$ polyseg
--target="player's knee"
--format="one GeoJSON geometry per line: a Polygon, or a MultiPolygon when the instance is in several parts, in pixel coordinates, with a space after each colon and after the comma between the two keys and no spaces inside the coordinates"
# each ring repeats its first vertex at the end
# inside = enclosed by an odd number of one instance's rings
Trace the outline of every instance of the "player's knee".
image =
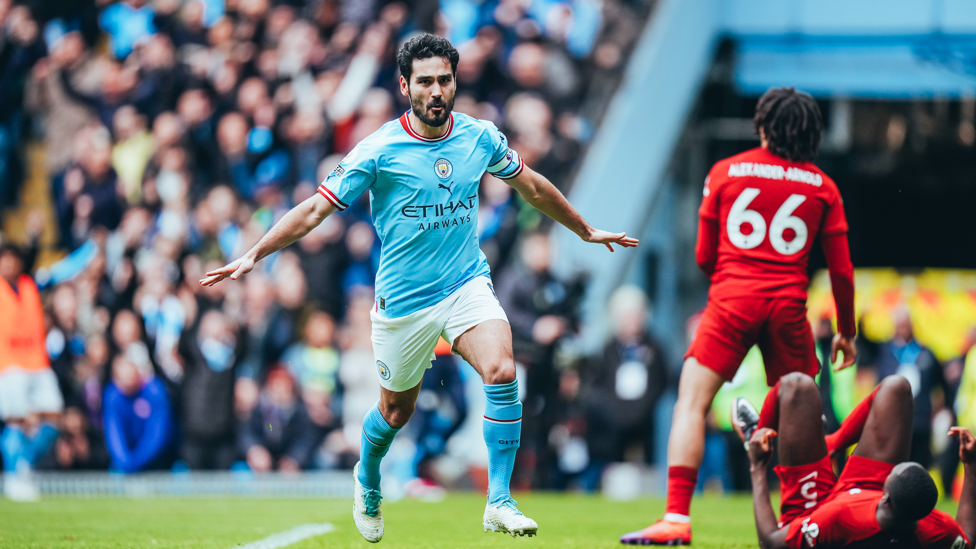
{"type": "Polygon", "coordinates": [[[788,404],[812,397],[819,399],[819,390],[813,378],[805,374],[797,372],[793,372],[781,378],[780,383],[779,396],[781,405],[788,404]]]}
{"type": "Polygon", "coordinates": [[[912,388],[909,381],[904,377],[900,375],[893,375],[886,378],[881,382],[881,386],[879,392],[883,391],[891,394],[897,398],[909,400],[913,398],[912,388]]]}
{"type": "Polygon", "coordinates": [[[502,361],[485,368],[484,379],[485,384],[492,385],[507,384],[516,380],[516,371],[514,361],[502,361]]]}

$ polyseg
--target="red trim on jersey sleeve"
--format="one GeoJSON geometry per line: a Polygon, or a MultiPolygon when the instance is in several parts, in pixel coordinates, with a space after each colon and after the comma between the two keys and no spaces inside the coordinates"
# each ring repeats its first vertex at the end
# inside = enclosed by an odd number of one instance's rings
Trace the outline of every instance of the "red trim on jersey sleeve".
{"type": "Polygon", "coordinates": [[[349,207],[336,197],[336,195],[323,184],[318,187],[318,193],[323,196],[338,209],[341,211],[343,211],[349,207]]]}
{"type": "Polygon", "coordinates": [[[825,235],[822,239],[822,245],[826,258],[837,314],[838,332],[846,336],[854,336],[856,332],[854,305],[854,269],[850,258],[849,247],[846,232],[832,235],[825,235]]]}
{"type": "Polygon", "coordinates": [[[444,140],[452,133],[454,122],[453,114],[449,114],[448,127],[446,133],[440,137],[432,138],[428,138],[420,135],[413,130],[410,124],[409,117],[410,111],[406,111],[399,119],[400,122],[405,131],[412,137],[423,142],[436,142],[444,140]]]}

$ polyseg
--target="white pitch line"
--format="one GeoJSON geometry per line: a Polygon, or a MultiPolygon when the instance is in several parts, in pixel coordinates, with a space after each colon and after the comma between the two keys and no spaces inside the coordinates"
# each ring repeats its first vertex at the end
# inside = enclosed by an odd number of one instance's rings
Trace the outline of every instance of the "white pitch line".
{"type": "Polygon", "coordinates": [[[324,523],[322,524],[306,524],[298,526],[290,530],[274,534],[264,539],[241,546],[238,546],[234,549],[279,549],[298,542],[308,538],[331,532],[335,529],[331,523],[324,523]]]}

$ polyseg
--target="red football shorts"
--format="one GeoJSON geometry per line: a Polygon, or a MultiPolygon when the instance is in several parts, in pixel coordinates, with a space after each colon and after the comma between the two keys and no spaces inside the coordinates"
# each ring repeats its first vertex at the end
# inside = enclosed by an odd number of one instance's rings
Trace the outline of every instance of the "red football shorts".
{"type": "Polygon", "coordinates": [[[820,371],[820,364],[815,351],[812,332],[807,316],[805,301],[796,298],[743,296],[720,299],[709,299],[695,336],[684,358],[692,357],[727,380],[731,381],[749,349],[757,343],[764,359],[768,385],[773,386],[784,374],[799,372],[814,376],[820,371]]]}
{"type": "Polygon", "coordinates": [[[811,512],[828,497],[837,480],[832,469],[831,461],[828,456],[814,463],[797,466],[776,466],[774,469],[780,480],[781,501],[779,523],[780,527],[799,517],[811,512]]]}
{"type": "Polygon", "coordinates": [[[834,487],[833,492],[841,492],[856,488],[867,490],[883,491],[883,485],[894,467],[892,464],[858,456],[851,456],[846,463],[840,477],[834,487]]]}

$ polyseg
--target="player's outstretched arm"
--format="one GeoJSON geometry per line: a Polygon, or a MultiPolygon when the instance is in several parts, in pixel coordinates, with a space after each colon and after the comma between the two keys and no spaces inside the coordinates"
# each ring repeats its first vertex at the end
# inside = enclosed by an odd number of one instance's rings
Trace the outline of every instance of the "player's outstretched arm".
{"type": "Polygon", "coordinates": [[[512,187],[532,206],[577,234],[582,239],[587,242],[605,244],[612,253],[614,243],[624,247],[636,247],[640,241],[634,238],[627,237],[625,233],[614,233],[596,229],[589,225],[564,196],[547,178],[525,166],[521,172],[515,177],[504,180],[512,187]]]}
{"type": "Polygon", "coordinates": [[[777,519],[771,503],[767,477],[768,465],[772,456],[772,440],[777,434],[775,430],[764,428],[756,431],[750,440],[748,453],[750,462],[750,470],[753,488],[754,512],[760,549],[787,549],[786,538],[787,530],[778,528],[777,519]]]}
{"type": "Polygon", "coordinates": [[[317,192],[316,194],[290,210],[269,231],[264,237],[242,257],[221,268],[206,273],[206,278],[199,281],[202,285],[211,286],[228,277],[234,280],[251,271],[256,263],[271,254],[286,247],[307,234],[337,209],[327,199],[317,192]]]}
{"type": "Polygon", "coordinates": [[[948,434],[952,436],[958,436],[960,441],[959,457],[964,465],[964,480],[956,520],[969,539],[971,544],[976,540],[976,439],[970,431],[961,427],[952,427],[948,434]]]}

